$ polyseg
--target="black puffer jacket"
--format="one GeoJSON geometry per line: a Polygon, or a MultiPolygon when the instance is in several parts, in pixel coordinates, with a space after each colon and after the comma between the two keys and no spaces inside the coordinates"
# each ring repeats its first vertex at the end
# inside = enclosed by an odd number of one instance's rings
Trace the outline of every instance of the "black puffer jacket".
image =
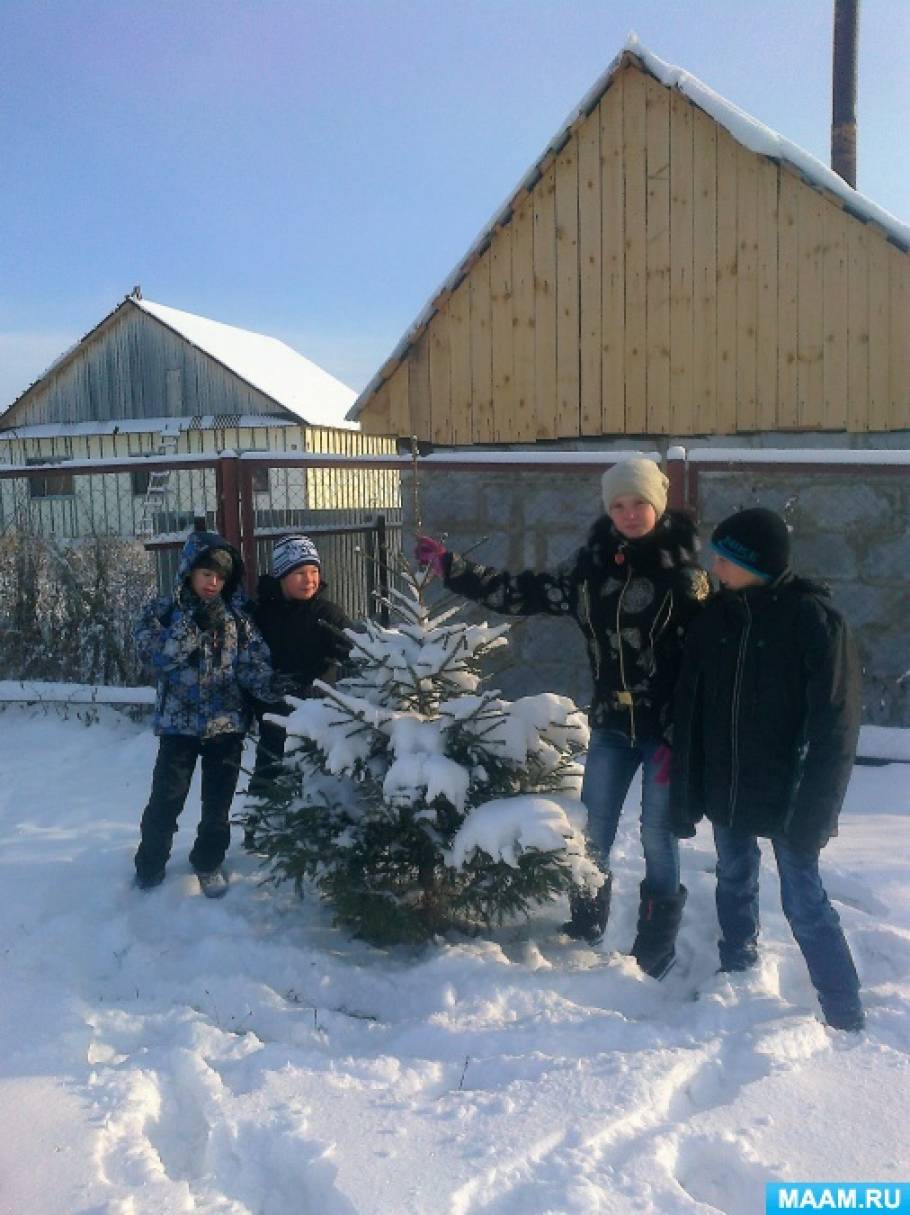
{"type": "Polygon", "coordinates": [[[325,583],[321,583],[316,595],[308,600],[290,600],[283,596],[279,580],[264,574],[259,580],[256,604],[252,611],[253,618],[269,647],[273,667],[277,673],[293,676],[296,684],[295,694],[302,697],[310,693],[313,680],[320,679],[332,684],[336,681],[339,665],[344,662],[350,651],[350,642],[340,632],[351,625],[342,609],[327,597],[325,583]]]}
{"type": "Polygon", "coordinates": [[[837,831],[837,821],[855,755],[860,715],[860,680],[857,660],[845,621],[828,601],[826,588],[786,572],[770,586],[717,594],[690,629],[676,700],[671,798],[674,827],[680,836],[690,836],[704,813],[711,821],[761,836],[781,834],[794,848],[809,852],[819,850],[837,831]]]}
{"type": "Polygon", "coordinates": [[[696,529],[686,515],[670,511],[661,518],[654,530],[641,540],[630,541],[617,532],[606,515],[596,521],[585,544],[572,559],[554,573],[526,571],[516,575],[471,563],[453,554],[446,555],[447,586],[455,592],[507,615],[551,614],[573,616],[585,636],[594,682],[594,692],[589,716],[591,725],[621,731],[634,741],[669,737],[673,693],[680,665],[685,629],[710,592],[706,573],[695,564],[696,529]]]}

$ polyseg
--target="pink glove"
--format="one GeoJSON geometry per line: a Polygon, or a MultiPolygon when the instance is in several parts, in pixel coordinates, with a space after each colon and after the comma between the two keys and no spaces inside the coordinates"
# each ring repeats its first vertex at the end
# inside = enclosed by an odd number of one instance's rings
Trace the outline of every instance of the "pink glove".
{"type": "Polygon", "coordinates": [[[665,785],[669,783],[670,779],[670,770],[672,758],[672,751],[666,744],[662,744],[653,752],[652,762],[655,769],[655,783],[658,785],[665,785]]]}
{"type": "Polygon", "coordinates": [[[443,561],[447,551],[442,543],[428,536],[418,536],[415,548],[415,558],[420,565],[428,566],[436,576],[443,579],[445,573],[443,561]]]}

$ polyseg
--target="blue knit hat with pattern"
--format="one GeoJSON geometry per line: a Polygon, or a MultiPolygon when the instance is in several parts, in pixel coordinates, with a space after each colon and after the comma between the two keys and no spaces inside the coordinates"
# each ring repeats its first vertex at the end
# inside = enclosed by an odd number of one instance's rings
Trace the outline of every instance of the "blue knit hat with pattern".
{"type": "Polygon", "coordinates": [[[321,568],[321,561],[314,542],[306,535],[287,536],[278,541],[272,550],[271,565],[272,575],[279,580],[301,565],[311,564],[321,568]]]}

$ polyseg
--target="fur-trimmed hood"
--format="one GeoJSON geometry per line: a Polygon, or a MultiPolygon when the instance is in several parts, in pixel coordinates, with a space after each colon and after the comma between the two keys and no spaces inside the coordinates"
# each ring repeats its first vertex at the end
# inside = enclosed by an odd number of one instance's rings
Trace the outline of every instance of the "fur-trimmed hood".
{"type": "Polygon", "coordinates": [[[700,546],[696,527],[687,514],[676,510],[667,510],[653,530],[641,539],[630,540],[617,530],[608,515],[601,515],[593,525],[587,539],[587,544],[594,566],[613,563],[616,554],[621,551],[627,554],[636,569],[642,571],[677,568],[695,563],[700,546]]]}

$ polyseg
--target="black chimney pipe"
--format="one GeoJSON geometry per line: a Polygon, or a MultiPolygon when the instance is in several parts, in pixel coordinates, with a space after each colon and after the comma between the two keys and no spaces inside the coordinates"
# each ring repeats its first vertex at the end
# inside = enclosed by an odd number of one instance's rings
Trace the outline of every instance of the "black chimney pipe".
{"type": "Polygon", "coordinates": [[[859,0],[835,0],[834,17],[832,96],[831,167],[852,187],[856,187],[856,117],[858,20],[859,0]]]}

